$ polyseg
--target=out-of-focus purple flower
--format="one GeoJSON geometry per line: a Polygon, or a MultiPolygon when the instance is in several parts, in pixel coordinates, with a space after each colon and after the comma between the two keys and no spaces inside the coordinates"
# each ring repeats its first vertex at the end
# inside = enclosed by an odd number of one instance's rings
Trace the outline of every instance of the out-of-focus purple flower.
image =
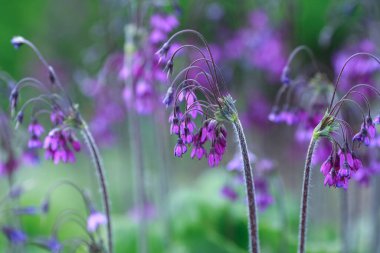
{"type": "Polygon", "coordinates": [[[25,165],[35,165],[39,163],[40,162],[40,158],[36,149],[27,149],[29,150],[25,150],[22,155],[22,163],[25,165]]]}
{"type": "Polygon", "coordinates": [[[128,216],[135,221],[137,221],[143,219],[151,219],[155,217],[156,217],[157,213],[156,208],[153,204],[149,203],[145,203],[142,207],[135,207],[131,209],[128,213],[128,216]]]}
{"type": "MultiPolygon", "coordinates": [[[[368,57],[362,56],[364,57],[357,57],[349,62],[346,67],[340,81],[340,89],[345,90],[349,89],[353,84],[362,83],[372,83],[374,76],[375,72],[379,69],[379,64],[373,59],[368,57]]],[[[338,76],[344,64],[349,57],[354,53],[359,52],[376,53],[376,44],[372,41],[368,39],[364,39],[356,43],[351,43],[336,54],[334,58],[334,67],[336,76],[338,76]]]]}
{"type": "Polygon", "coordinates": [[[179,24],[179,23],[175,15],[174,15],[153,14],[151,18],[150,22],[152,29],[150,36],[150,41],[153,43],[160,43],[166,40],[167,38],[168,33],[175,29],[179,24]]]}
{"type": "Polygon", "coordinates": [[[19,167],[19,162],[12,156],[14,155],[10,155],[6,161],[4,162],[0,162],[0,176],[9,175],[14,173],[19,167]]]}
{"type": "Polygon", "coordinates": [[[35,242],[36,244],[52,253],[58,253],[62,252],[63,248],[63,246],[58,240],[55,236],[53,236],[49,238],[39,238],[35,240],[35,242]]]}
{"type": "Polygon", "coordinates": [[[99,212],[95,211],[91,211],[91,212],[87,219],[87,229],[90,233],[94,233],[100,226],[107,224],[107,217],[103,214],[99,212]]]}
{"type": "Polygon", "coordinates": [[[367,117],[365,121],[365,122],[362,123],[360,131],[353,137],[353,141],[355,142],[356,141],[360,143],[364,143],[367,147],[368,146],[370,145],[370,141],[374,139],[376,135],[376,128],[371,118],[372,117],[367,117]]]}
{"type": "Polygon", "coordinates": [[[269,192],[269,189],[267,180],[263,177],[257,177],[254,179],[256,190],[255,188],[257,195],[257,204],[260,211],[265,211],[274,201],[273,197],[272,196],[269,192]]]}
{"type": "MultiPolygon", "coordinates": [[[[240,171],[243,169],[243,161],[240,152],[236,152],[233,158],[226,166],[227,170],[231,171],[235,170],[240,171]]],[[[251,152],[248,153],[249,157],[250,163],[254,163],[256,160],[256,156],[251,152]]]]}
{"type": "Polygon", "coordinates": [[[253,97],[249,101],[248,107],[242,116],[242,120],[244,124],[248,124],[248,126],[252,126],[250,125],[257,126],[262,128],[266,128],[269,126],[268,117],[271,111],[271,106],[266,98],[259,91],[255,91],[255,93],[251,95],[253,97]]]}
{"type": "Polygon", "coordinates": [[[25,207],[19,207],[13,210],[13,213],[16,215],[36,215],[40,213],[40,208],[39,208],[32,206],[29,206],[25,207]]]}
{"type": "Polygon", "coordinates": [[[257,10],[250,14],[250,24],[246,27],[242,28],[230,41],[227,41],[225,51],[227,56],[233,59],[242,57],[246,59],[246,61],[255,67],[265,71],[270,74],[272,74],[267,77],[274,78],[280,77],[282,70],[286,63],[285,48],[281,34],[271,26],[267,14],[261,10],[257,10]]]}
{"type": "Polygon", "coordinates": [[[54,108],[50,115],[50,119],[52,123],[56,126],[62,124],[64,122],[65,118],[65,116],[63,112],[58,108],[54,108]]]}
{"type": "Polygon", "coordinates": [[[231,187],[227,185],[226,185],[224,186],[223,186],[220,192],[222,196],[231,201],[236,201],[238,199],[238,195],[236,191],[231,187]]]}
{"type": "Polygon", "coordinates": [[[42,147],[42,143],[40,139],[40,138],[44,131],[44,129],[42,125],[38,123],[37,119],[33,119],[28,127],[28,131],[30,135],[30,138],[28,142],[28,147],[31,148],[40,148],[42,147]]]}
{"type": "Polygon", "coordinates": [[[22,230],[8,226],[4,226],[3,228],[2,226],[2,231],[5,236],[11,244],[16,245],[21,245],[26,243],[27,239],[28,239],[26,234],[22,230]]]}

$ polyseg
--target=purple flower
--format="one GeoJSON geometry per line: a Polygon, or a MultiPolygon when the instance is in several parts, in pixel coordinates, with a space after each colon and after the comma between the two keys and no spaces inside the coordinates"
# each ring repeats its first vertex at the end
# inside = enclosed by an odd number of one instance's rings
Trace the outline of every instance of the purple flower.
{"type": "Polygon", "coordinates": [[[91,233],[92,233],[96,232],[99,227],[103,225],[107,224],[107,219],[105,215],[99,212],[95,211],[91,211],[91,212],[87,219],[87,230],[91,233]]]}
{"type": "Polygon", "coordinates": [[[54,129],[49,132],[48,136],[46,136],[43,147],[45,150],[45,155],[46,159],[50,159],[54,161],[55,165],[62,161],[65,163],[71,163],[75,162],[75,156],[73,150],[79,152],[81,148],[80,142],[77,139],[74,134],[71,130],[60,130],[54,129]]]}
{"type": "Polygon", "coordinates": [[[222,196],[231,201],[236,201],[238,199],[238,195],[236,191],[231,187],[227,185],[226,185],[224,186],[223,186],[220,192],[222,196]]]}
{"type": "Polygon", "coordinates": [[[176,145],[174,149],[174,155],[177,157],[182,157],[183,154],[187,152],[187,148],[182,139],[180,138],[179,138],[176,145]]]}
{"type": "MultiPolygon", "coordinates": [[[[226,166],[227,170],[231,171],[235,170],[240,171],[243,169],[243,160],[240,152],[236,152],[233,158],[226,166]]],[[[254,163],[256,160],[256,156],[251,152],[248,153],[250,163],[254,163]]]]}
{"type": "Polygon", "coordinates": [[[11,227],[7,226],[3,226],[5,227],[2,227],[2,231],[5,236],[11,244],[16,245],[21,245],[27,242],[27,235],[21,230],[11,227]]]}
{"type": "Polygon", "coordinates": [[[354,143],[356,141],[360,143],[364,143],[367,146],[369,146],[372,139],[373,140],[375,138],[376,134],[376,129],[375,125],[372,120],[371,117],[367,117],[365,122],[363,123],[362,123],[360,131],[359,131],[353,138],[354,143]]]}
{"type": "Polygon", "coordinates": [[[49,238],[40,238],[35,240],[35,243],[45,249],[52,253],[59,253],[63,250],[63,246],[58,240],[55,236],[53,236],[49,238]]]}
{"type": "Polygon", "coordinates": [[[322,164],[320,171],[325,176],[324,185],[332,186],[347,189],[349,181],[352,177],[352,175],[358,174],[362,173],[363,167],[361,160],[347,148],[343,149],[340,149],[337,154],[329,156],[327,160],[322,164]]]}
{"type": "Polygon", "coordinates": [[[60,125],[64,122],[65,118],[65,116],[63,112],[58,108],[54,108],[50,115],[50,119],[51,121],[55,126],[60,125]]]}
{"type": "Polygon", "coordinates": [[[268,181],[263,177],[256,177],[254,181],[256,189],[257,195],[257,204],[259,208],[260,211],[265,211],[273,202],[274,201],[272,196],[269,191],[268,181]]]}
{"type": "Polygon", "coordinates": [[[12,156],[14,155],[10,155],[4,164],[0,162],[0,175],[10,175],[14,173],[19,167],[19,162],[12,156]]]}
{"type": "Polygon", "coordinates": [[[28,142],[28,147],[31,148],[40,148],[42,147],[42,143],[40,139],[40,136],[43,134],[44,130],[43,126],[42,125],[38,123],[37,119],[33,119],[28,128],[28,131],[30,135],[30,138],[28,142]]]}
{"type": "MultiPolygon", "coordinates": [[[[340,88],[343,90],[347,90],[351,87],[353,83],[372,83],[375,73],[379,67],[378,63],[374,59],[367,57],[363,57],[361,56],[351,60],[349,64],[345,67],[344,75],[342,75],[340,88]]],[[[347,47],[344,48],[335,55],[334,60],[334,67],[336,76],[338,76],[344,64],[349,57],[354,53],[359,52],[376,53],[376,44],[368,39],[364,39],[356,43],[349,43],[347,47]]]]}

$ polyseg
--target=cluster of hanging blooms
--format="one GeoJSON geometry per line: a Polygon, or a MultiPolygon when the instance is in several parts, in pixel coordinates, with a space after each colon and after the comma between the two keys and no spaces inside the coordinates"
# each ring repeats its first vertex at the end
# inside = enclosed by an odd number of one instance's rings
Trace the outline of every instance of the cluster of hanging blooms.
{"type": "MultiPolygon", "coordinates": [[[[87,125],[80,113],[78,109],[78,105],[74,104],[65,91],[52,66],[49,65],[35,45],[23,37],[17,36],[11,41],[15,48],[19,48],[24,45],[32,49],[47,70],[47,74],[49,85],[35,78],[27,77],[22,79],[15,84],[10,96],[10,101],[11,109],[13,116],[17,111],[16,118],[16,127],[24,123],[24,115],[29,115],[29,107],[31,119],[28,128],[30,138],[28,144],[30,149],[43,148],[45,151],[45,158],[52,160],[55,164],[62,163],[71,163],[75,162],[75,152],[81,151],[81,145],[76,136],[76,131],[80,131],[86,141],[94,162],[101,190],[106,215],[102,214],[89,207],[89,216],[86,225],[81,224],[81,227],[87,227],[90,238],[93,238],[93,233],[97,231],[100,225],[107,224],[107,230],[108,252],[112,253],[113,251],[110,215],[110,208],[108,196],[101,159],[97,146],[87,125]],[[29,99],[18,109],[18,103],[21,90],[30,87],[37,89],[41,95],[29,99]],[[45,131],[44,127],[39,122],[41,115],[48,115],[51,125],[43,141],[42,136],[45,131]]],[[[89,252],[105,252],[101,238],[99,238],[100,243],[99,245],[93,240],[84,243],[89,247],[89,252]]],[[[56,242],[57,234],[53,232],[53,237],[40,241],[40,245],[46,248],[52,247],[57,249],[56,242]]],[[[45,213],[49,208],[49,202],[45,201],[41,208],[45,213]]]]}
{"type": "Polygon", "coordinates": [[[189,151],[191,158],[196,158],[200,160],[207,157],[210,168],[219,165],[225,152],[227,144],[227,131],[223,121],[233,122],[237,119],[236,111],[232,97],[223,89],[224,81],[216,65],[212,54],[210,48],[202,35],[193,30],[183,30],[173,35],[162,47],[157,53],[161,59],[167,59],[167,63],[165,69],[168,75],[172,75],[174,64],[174,58],[181,51],[186,48],[193,50],[198,53],[199,57],[191,62],[188,66],[182,69],[171,82],[164,98],[163,103],[168,107],[173,105],[173,110],[169,117],[170,129],[171,134],[177,136],[177,142],[174,148],[174,156],[181,157],[189,151]],[[174,39],[183,34],[191,34],[196,36],[203,44],[206,49],[205,51],[192,44],[187,44],[183,45],[176,50],[168,58],[168,54],[174,39]],[[196,64],[202,62],[208,67],[202,68],[196,64]]]}
{"type": "MultiPolygon", "coordinates": [[[[295,140],[300,144],[308,143],[312,136],[315,128],[324,116],[325,110],[329,103],[328,99],[331,95],[333,91],[333,86],[326,76],[318,71],[318,67],[314,59],[313,53],[306,46],[298,46],[291,54],[288,59],[287,63],[283,69],[281,77],[282,86],[276,96],[274,105],[268,117],[269,121],[277,124],[281,123],[296,127],[295,136],[295,140]],[[314,72],[316,69],[316,74],[301,75],[297,73],[293,73],[291,66],[297,55],[304,51],[313,61],[312,67],[314,72]]],[[[313,158],[313,163],[318,163],[323,161],[326,153],[330,153],[330,148],[327,142],[321,142],[313,158]]]]}
{"type": "MultiPolygon", "coordinates": [[[[132,24],[127,25],[125,31],[126,36],[124,62],[119,74],[119,78],[125,82],[123,97],[127,108],[133,109],[140,114],[151,114],[156,109],[160,99],[159,84],[163,84],[167,81],[167,77],[162,71],[159,65],[160,61],[158,57],[154,57],[154,53],[158,50],[159,45],[167,39],[169,34],[179,25],[177,18],[174,14],[162,14],[153,14],[150,19],[150,29],[147,31],[132,24]]],[[[174,44],[171,50],[177,48],[174,44]]]]}
{"type": "Polygon", "coordinates": [[[12,44],[17,48],[27,44],[37,55],[46,68],[48,73],[49,81],[51,85],[45,85],[42,81],[29,77],[24,78],[17,82],[11,93],[10,98],[11,109],[13,114],[17,110],[16,120],[18,125],[23,124],[25,112],[28,108],[31,108],[31,119],[28,128],[29,135],[28,148],[35,149],[43,148],[45,151],[45,158],[52,160],[56,164],[61,162],[66,163],[71,163],[75,162],[75,152],[80,152],[81,145],[76,136],[74,128],[80,126],[81,119],[77,110],[77,106],[73,104],[69,97],[64,92],[62,85],[57,78],[53,68],[47,63],[38,50],[31,42],[21,37],[13,37],[12,44]],[[42,94],[26,101],[19,110],[18,109],[18,102],[20,95],[20,90],[30,87],[38,89],[42,94]],[[39,123],[39,119],[43,114],[48,114],[51,122],[51,129],[44,138],[45,128],[39,123]]]}
{"type": "Polygon", "coordinates": [[[357,53],[348,58],[344,64],[337,80],[332,98],[325,114],[313,132],[313,138],[317,139],[322,138],[328,139],[332,145],[332,149],[331,153],[321,167],[321,173],[325,176],[324,185],[347,189],[350,179],[354,177],[356,173],[361,173],[364,168],[359,153],[360,146],[368,146],[375,140],[376,134],[376,124],[378,124],[378,117],[372,119],[370,104],[368,98],[365,94],[372,93],[378,96],[380,93],[375,87],[368,84],[358,84],[354,85],[334,104],[334,100],[337,94],[338,85],[341,77],[346,66],[349,65],[351,60],[360,57],[366,57],[380,65],[380,60],[371,54],[367,53],[357,53]],[[341,107],[346,104],[354,106],[357,109],[350,112],[351,119],[357,116],[362,122],[359,131],[355,133],[350,124],[343,119],[345,115],[345,110],[341,107]]]}

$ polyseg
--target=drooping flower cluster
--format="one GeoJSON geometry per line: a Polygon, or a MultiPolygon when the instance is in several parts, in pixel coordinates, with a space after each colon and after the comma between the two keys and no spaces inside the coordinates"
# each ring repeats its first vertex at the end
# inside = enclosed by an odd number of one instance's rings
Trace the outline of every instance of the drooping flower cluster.
{"type": "Polygon", "coordinates": [[[341,149],[335,154],[331,154],[328,158],[322,165],[320,171],[325,176],[324,185],[327,186],[334,186],[339,188],[343,188],[347,189],[349,179],[358,171],[363,168],[361,160],[351,153],[352,152],[348,149],[341,149]]]}
{"type": "Polygon", "coordinates": [[[174,109],[169,118],[170,128],[170,133],[177,136],[177,142],[174,148],[174,155],[181,158],[191,147],[191,152],[190,157],[200,159],[207,158],[210,167],[214,167],[219,165],[225,152],[227,144],[227,131],[222,121],[235,121],[237,117],[233,99],[222,89],[223,81],[222,77],[216,65],[209,46],[201,34],[192,30],[183,30],[172,36],[163,46],[158,52],[160,57],[166,57],[169,52],[173,39],[179,35],[185,33],[193,34],[202,41],[206,51],[192,44],[181,46],[169,57],[165,69],[169,75],[173,72],[174,58],[182,49],[189,48],[194,50],[199,53],[199,58],[180,71],[170,84],[163,102],[167,107],[172,105],[174,109]],[[195,64],[202,61],[208,68],[202,68],[195,64]],[[199,78],[206,78],[207,83],[200,83],[199,78]]]}
{"type": "MultiPolygon", "coordinates": [[[[379,95],[379,91],[373,86],[366,84],[358,84],[351,87],[335,104],[334,102],[340,78],[338,78],[330,104],[323,118],[313,132],[313,138],[318,138],[323,137],[328,139],[332,144],[333,149],[326,161],[322,164],[320,172],[325,176],[324,184],[330,186],[347,189],[350,179],[355,178],[360,181],[367,180],[362,177],[368,176],[368,170],[364,168],[363,164],[358,155],[360,147],[363,145],[369,147],[371,142],[375,142],[377,118],[372,120],[370,104],[368,98],[365,94],[372,93],[379,95]],[[342,106],[349,103],[352,104],[360,111],[357,116],[355,112],[350,115],[356,116],[362,119],[360,130],[354,135],[351,125],[340,117],[345,116],[345,111],[342,106]],[[367,111],[363,108],[362,104],[366,107],[367,111]]],[[[360,57],[366,57],[380,65],[380,60],[374,56],[368,53],[359,53],[349,57],[344,66],[349,65],[351,60],[360,57]]]]}
{"type": "Polygon", "coordinates": [[[324,111],[328,104],[327,98],[332,93],[332,86],[324,75],[318,73],[314,77],[307,81],[303,80],[294,80],[290,77],[286,77],[286,81],[281,88],[277,95],[275,104],[271,112],[268,117],[271,122],[278,123],[284,123],[288,125],[294,125],[298,127],[295,133],[295,138],[298,142],[303,143],[309,141],[315,128],[323,117],[324,111]]]}
{"type": "Polygon", "coordinates": [[[24,120],[24,114],[27,108],[32,107],[31,120],[28,127],[29,136],[28,147],[33,150],[41,148],[45,149],[45,155],[46,159],[52,159],[56,165],[60,162],[69,163],[75,162],[75,155],[73,151],[79,152],[81,147],[73,129],[82,127],[82,120],[77,110],[77,106],[73,104],[69,97],[64,93],[63,88],[56,75],[53,68],[49,66],[36,47],[29,41],[21,37],[14,37],[11,42],[17,49],[22,45],[28,45],[37,55],[46,68],[49,75],[49,80],[52,85],[46,85],[42,82],[34,78],[25,78],[19,81],[13,89],[10,98],[12,112],[17,110],[19,95],[20,90],[26,87],[31,87],[36,88],[42,92],[40,96],[31,98],[24,103],[18,112],[16,118],[18,124],[22,124],[24,120]],[[39,123],[38,119],[41,115],[46,113],[50,114],[50,120],[53,126],[46,136],[42,143],[41,137],[45,131],[44,127],[39,123]]]}
{"type": "Polygon", "coordinates": [[[183,33],[188,33],[196,35],[204,44],[207,54],[201,49],[194,45],[184,45],[175,51],[169,59],[165,69],[170,75],[173,70],[173,61],[176,54],[181,50],[187,47],[193,49],[199,53],[200,57],[185,68],[176,76],[170,85],[163,102],[167,107],[173,105],[173,111],[169,118],[170,128],[170,133],[177,136],[177,143],[174,148],[174,156],[181,157],[191,148],[191,157],[200,159],[207,158],[210,167],[218,166],[224,155],[227,145],[227,130],[222,121],[228,121],[233,122],[236,118],[236,110],[232,98],[222,90],[222,78],[216,66],[213,56],[209,47],[202,35],[195,31],[191,30],[183,30],[172,36],[157,53],[161,56],[166,56],[170,48],[170,44],[174,38],[183,33]],[[207,84],[200,84],[198,77],[204,76],[207,80],[207,84]],[[198,62],[204,62],[207,66],[207,70],[194,64],[198,62]],[[206,148],[206,143],[209,147],[208,151],[206,148]],[[192,77],[188,73],[193,72],[192,77]],[[198,120],[201,123],[197,126],[198,120]]]}

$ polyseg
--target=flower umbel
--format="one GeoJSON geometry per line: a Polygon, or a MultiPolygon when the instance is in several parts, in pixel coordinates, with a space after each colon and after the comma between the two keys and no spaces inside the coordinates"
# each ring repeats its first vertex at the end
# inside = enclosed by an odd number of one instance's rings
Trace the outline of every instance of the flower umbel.
{"type": "Polygon", "coordinates": [[[178,140],[174,150],[174,155],[181,158],[191,147],[191,158],[196,158],[201,159],[207,156],[210,167],[218,166],[224,155],[227,144],[227,131],[223,122],[235,122],[237,119],[237,112],[232,97],[222,88],[224,84],[223,79],[213,59],[213,57],[207,43],[201,34],[192,30],[184,30],[173,35],[163,46],[159,51],[162,55],[170,49],[172,41],[180,34],[189,33],[194,35],[201,40],[207,50],[207,53],[195,45],[183,45],[176,50],[169,58],[166,66],[170,77],[173,71],[175,56],[181,51],[186,48],[192,48],[201,56],[179,72],[170,84],[163,102],[167,106],[173,106],[173,111],[169,118],[171,124],[170,133],[178,136],[178,140]],[[205,64],[207,69],[200,67],[200,63],[205,64]],[[209,143],[210,149],[206,150],[206,143],[209,143]],[[201,77],[206,78],[207,82],[204,83],[201,77]]]}

